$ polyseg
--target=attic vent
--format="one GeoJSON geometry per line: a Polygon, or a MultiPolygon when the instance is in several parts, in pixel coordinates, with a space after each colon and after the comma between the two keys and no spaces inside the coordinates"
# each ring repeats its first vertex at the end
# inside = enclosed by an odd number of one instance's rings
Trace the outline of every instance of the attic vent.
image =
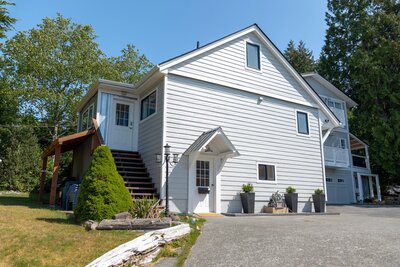
{"type": "Polygon", "coordinates": [[[197,50],[200,46],[200,42],[198,41],[197,41],[196,48],[197,50]]]}

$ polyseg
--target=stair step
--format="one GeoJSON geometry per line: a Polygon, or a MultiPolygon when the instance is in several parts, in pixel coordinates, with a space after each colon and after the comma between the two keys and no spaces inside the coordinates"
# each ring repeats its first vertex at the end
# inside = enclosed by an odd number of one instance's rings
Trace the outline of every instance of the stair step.
{"type": "Polygon", "coordinates": [[[117,156],[113,156],[115,161],[118,162],[143,162],[142,158],[140,157],[133,157],[117,156]]]}
{"type": "Polygon", "coordinates": [[[122,176],[126,183],[127,182],[133,181],[136,182],[142,182],[140,181],[150,182],[152,181],[151,177],[143,177],[127,176],[122,176]]]}
{"type": "MultiPolygon", "coordinates": [[[[143,167],[129,166],[117,166],[118,171],[119,170],[123,170],[121,169],[125,170],[145,170],[147,169],[143,167]]],[[[143,172],[145,171],[141,171],[143,172]]]]}
{"type": "Polygon", "coordinates": [[[125,181],[125,185],[129,186],[133,185],[131,186],[143,186],[141,187],[152,186],[150,187],[154,186],[154,183],[150,182],[136,181],[125,181]]]}
{"type": "Polygon", "coordinates": [[[138,198],[141,199],[139,198],[150,197],[159,198],[159,195],[154,193],[131,193],[131,196],[136,199],[137,198],[138,198]]]}
{"type": "Polygon", "coordinates": [[[122,166],[128,166],[140,168],[145,168],[145,164],[142,162],[132,162],[120,161],[115,163],[117,167],[122,166]]]}
{"type": "Polygon", "coordinates": [[[130,192],[145,193],[155,193],[156,189],[154,188],[138,187],[127,187],[127,188],[130,192]]]}

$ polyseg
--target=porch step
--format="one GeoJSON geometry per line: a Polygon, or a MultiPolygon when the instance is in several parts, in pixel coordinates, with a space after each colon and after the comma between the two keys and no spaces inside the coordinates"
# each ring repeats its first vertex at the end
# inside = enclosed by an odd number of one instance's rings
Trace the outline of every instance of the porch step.
{"type": "Polygon", "coordinates": [[[145,197],[153,197],[158,198],[157,190],[154,185],[140,154],[137,152],[133,152],[116,150],[112,150],[112,155],[113,155],[117,170],[124,180],[126,188],[128,189],[133,199],[141,199],[145,197]]]}

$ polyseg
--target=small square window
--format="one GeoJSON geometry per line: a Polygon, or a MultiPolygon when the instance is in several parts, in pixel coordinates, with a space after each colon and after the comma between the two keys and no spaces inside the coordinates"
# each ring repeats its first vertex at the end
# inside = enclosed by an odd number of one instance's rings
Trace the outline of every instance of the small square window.
{"type": "Polygon", "coordinates": [[[275,172],[275,167],[274,165],[258,164],[258,180],[267,181],[276,181],[275,172]]]}
{"type": "Polygon", "coordinates": [[[308,115],[308,114],[304,112],[297,111],[297,127],[298,133],[302,134],[309,135],[308,115]]]}
{"type": "Polygon", "coordinates": [[[259,70],[261,69],[260,66],[260,47],[257,45],[249,43],[246,43],[246,61],[247,67],[259,70]]]}

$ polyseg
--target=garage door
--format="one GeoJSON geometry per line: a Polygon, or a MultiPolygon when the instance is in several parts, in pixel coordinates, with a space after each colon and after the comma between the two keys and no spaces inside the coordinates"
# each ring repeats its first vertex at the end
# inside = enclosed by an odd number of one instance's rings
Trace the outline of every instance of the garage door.
{"type": "Polygon", "coordinates": [[[345,179],[341,178],[326,178],[327,190],[328,204],[348,204],[351,202],[349,198],[349,186],[346,184],[345,179]]]}

